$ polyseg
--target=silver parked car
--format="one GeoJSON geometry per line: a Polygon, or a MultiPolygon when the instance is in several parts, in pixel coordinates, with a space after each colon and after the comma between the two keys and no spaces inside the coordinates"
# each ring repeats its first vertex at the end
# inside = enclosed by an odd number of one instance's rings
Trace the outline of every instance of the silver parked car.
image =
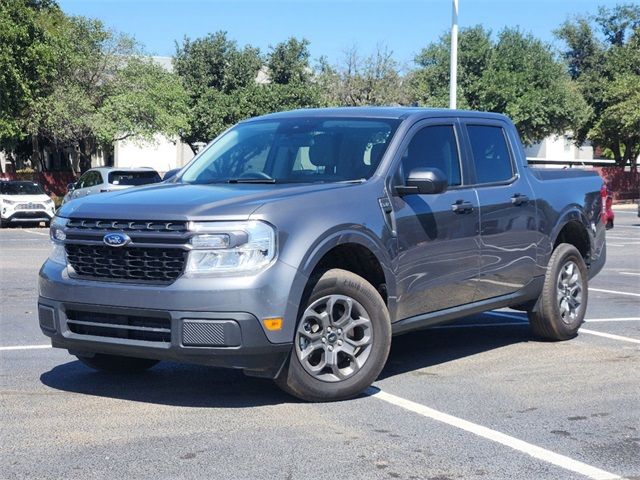
{"type": "Polygon", "coordinates": [[[151,168],[146,167],[140,168],[129,168],[99,167],[88,170],[76,182],[68,185],[68,191],[63,200],[63,204],[71,200],[95,194],[160,182],[161,178],[157,172],[151,168]]]}

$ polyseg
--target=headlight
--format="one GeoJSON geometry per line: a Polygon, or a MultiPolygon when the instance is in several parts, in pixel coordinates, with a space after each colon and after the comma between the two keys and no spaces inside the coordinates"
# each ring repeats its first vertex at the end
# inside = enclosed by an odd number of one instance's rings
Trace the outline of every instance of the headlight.
{"type": "Polygon", "coordinates": [[[6,200],[8,199],[2,199],[2,203],[8,205],[13,205],[17,203],[16,201],[6,200]]]}
{"type": "Polygon", "coordinates": [[[50,236],[52,245],[52,249],[48,258],[51,261],[59,264],[66,265],[66,254],[63,242],[66,238],[63,228],[67,225],[68,219],[60,217],[56,217],[51,221],[50,232],[50,236]]]}
{"type": "Polygon", "coordinates": [[[45,204],[49,206],[53,206],[54,205],[54,201],[53,200],[49,198],[50,199],[45,200],[45,204]]]}
{"type": "Polygon", "coordinates": [[[191,222],[188,229],[196,233],[190,240],[193,248],[189,253],[185,274],[199,274],[233,272],[256,272],[266,267],[274,259],[276,252],[276,236],[275,229],[270,225],[261,221],[249,221],[245,222],[191,222]]]}

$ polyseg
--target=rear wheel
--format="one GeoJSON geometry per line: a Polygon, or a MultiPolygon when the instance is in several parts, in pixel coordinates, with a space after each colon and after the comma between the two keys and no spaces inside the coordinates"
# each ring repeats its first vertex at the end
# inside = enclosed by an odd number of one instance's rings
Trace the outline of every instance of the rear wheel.
{"type": "Polygon", "coordinates": [[[96,370],[114,373],[138,373],[146,370],[157,364],[158,360],[102,354],[96,354],[92,357],[77,356],[78,360],[84,364],[96,370]]]}
{"type": "Polygon", "coordinates": [[[294,344],[288,364],[277,380],[278,385],[287,392],[301,399],[309,401],[332,401],[346,399],[357,395],[373,383],[380,373],[387,359],[391,341],[391,329],[387,307],[377,290],[363,278],[345,270],[333,269],[323,274],[316,283],[305,302],[295,334],[294,344]]]}
{"type": "Polygon", "coordinates": [[[543,289],[535,310],[528,313],[532,331],[538,337],[549,340],[565,340],[575,337],[584,319],[588,297],[588,275],[586,265],[579,251],[573,245],[562,243],[556,248],[551,256],[545,277],[543,289]]]}

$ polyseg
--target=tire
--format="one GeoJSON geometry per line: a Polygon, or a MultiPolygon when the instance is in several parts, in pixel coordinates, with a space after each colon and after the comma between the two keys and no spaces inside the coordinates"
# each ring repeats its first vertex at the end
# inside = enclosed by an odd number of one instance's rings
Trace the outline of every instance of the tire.
{"type": "Polygon", "coordinates": [[[8,225],[8,224],[5,220],[1,219],[0,220],[0,229],[6,228],[8,225]]]}
{"type": "Polygon", "coordinates": [[[140,373],[156,365],[160,361],[151,359],[138,358],[104,354],[95,354],[95,356],[89,357],[77,356],[78,360],[89,367],[99,371],[114,373],[140,373]]]}
{"type": "Polygon", "coordinates": [[[322,402],[344,400],[358,395],[375,381],[386,363],[391,343],[391,325],[387,308],[380,294],[371,284],[361,277],[345,270],[331,269],[322,274],[301,303],[298,323],[294,337],[294,345],[287,364],[275,382],[286,392],[305,401],[322,402]]]}
{"type": "Polygon", "coordinates": [[[568,340],[575,337],[584,319],[588,298],[588,273],[584,260],[579,252],[573,245],[562,243],[552,253],[547,269],[542,292],[538,300],[536,308],[528,313],[531,328],[534,335],[542,339],[554,341],[568,340]]]}

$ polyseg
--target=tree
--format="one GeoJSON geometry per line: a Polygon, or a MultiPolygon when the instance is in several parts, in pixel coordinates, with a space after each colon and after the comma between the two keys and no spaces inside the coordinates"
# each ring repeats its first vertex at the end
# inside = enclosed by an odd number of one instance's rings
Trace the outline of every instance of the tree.
{"type": "Polygon", "coordinates": [[[80,153],[82,171],[90,166],[91,157],[99,148],[109,153],[114,141],[127,137],[150,139],[159,133],[174,137],[186,124],[185,95],[181,84],[175,76],[143,56],[141,49],[132,39],[106,29],[101,22],[81,17],[67,17],[54,2],[45,0],[13,0],[0,5],[0,149],[11,152],[32,150],[31,159],[37,167],[44,146],[67,147],[80,153]]]}
{"type": "Polygon", "coordinates": [[[47,27],[47,18],[60,18],[62,14],[56,4],[48,0],[15,0],[0,3],[0,150],[11,150],[19,141],[24,139],[26,133],[21,126],[28,115],[28,109],[34,100],[49,91],[51,82],[55,77],[56,54],[47,27]]]}
{"type": "Polygon", "coordinates": [[[374,53],[368,56],[363,57],[355,46],[346,51],[342,62],[334,66],[330,66],[325,58],[320,60],[319,71],[319,81],[323,86],[326,102],[331,105],[342,106],[382,105],[405,104],[407,100],[403,78],[400,72],[400,67],[393,57],[393,52],[383,45],[378,45],[374,53]]]}
{"type": "Polygon", "coordinates": [[[595,16],[588,17],[582,16],[565,22],[555,33],[565,44],[564,56],[569,67],[569,71],[577,86],[594,112],[578,132],[580,139],[590,138],[595,144],[605,147],[610,151],[618,166],[631,165],[635,171],[640,150],[640,5],[623,4],[612,8],[601,7],[595,16]]]}
{"type": "MultiPolygon", "coordinates": [[[[505,29],[499,34],[496,42],[492,41],[491,32],[479,26],[461,30],[459,41],[459,55],[457,100],[461,108],[499,112],[510,116],[516,125],[524,143],[529,144],[539,141],[551,134],[562,134],[569,130],[577,130],[585,121],[589,114],[588,107],[577,89],[573,87],[563,65],[555,59],[551,48],[540,41],[515,29],[505,29]]],[[[419,104],[443,108],[448,105],[449,93],[450,35],[443,35],[439,41],[424,48],[415,59],[419,67],[412,75],[410,91],[413,99],[419,104]]]]}
{"type": "Polygon", "coordinates": [[[197,143],[206,143],[226,129],[246,118],[280,110],[315,106],[319,105],[318,87],[312,82],[307,41],[292,38],[273,47],[264,59],[258,49],[250,46],[239,48],[235,41],[228,39],[226,32],[218,32],[196,40],[186,38],[177,47],[174,66],[188,93],[189,114],[188,125],[181,137],[195,152],[197,143]],[[266,68],[267,78],[264,83],[257,83],[258,72],[266,68]]]}
{"type": "Polygon", "coordinates": [[[101,22],[80,17],[64,17],[56,22],[52,40],[56,56],[56,80],[51,82],[50,92],[33,101],[25,127],[27,132],[61,146],[73,147],[80,154],[81,170],[89,168],[92,155],[100,148],[109,153],[115,141],[131,138],[151,140],[158,133],[173,137],[186,126],[186,96],[179,80],[140,52],[139,47],[128,37],[106,30],[101,22]]]}
{"type": "MultiPolygon", "coordinates": [[[[438,42],[430,44],[416,56],[415,62],[419,67],[410,75],[409,88],[411,99],[419,104],[443,108],[449,106],[450,52],[450,34],[442,35],[438,42]]],[[[481,109],[480,99],[481,87],[480,80],[488,66],[493,50],[490,31],[486,30],[481,25],[461,30],[459,37],[458,80],[457,101],[460,108],[475,109],[481,109]]]]}
{"type": "Polygon", "coordinates": [[[270,81],[277,84],[304,83],[309,80],[311,73],[309,65],[310,54],[308,49],[309,43],[306,39],[299,40],[293,37],[285,41],[280,43],[273,47],[268,55],[267,62],[268,73],[270,81]]]}

